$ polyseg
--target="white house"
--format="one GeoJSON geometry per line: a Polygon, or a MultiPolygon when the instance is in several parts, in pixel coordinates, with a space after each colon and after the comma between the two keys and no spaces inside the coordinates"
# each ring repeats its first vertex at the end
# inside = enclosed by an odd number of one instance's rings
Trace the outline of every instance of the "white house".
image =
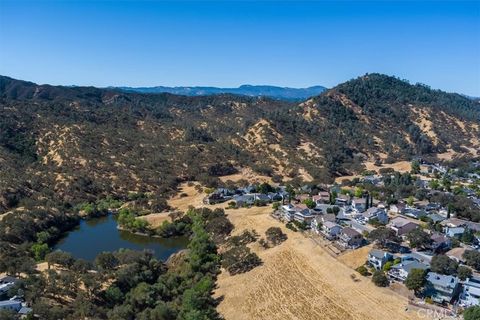
{"type": "Polygon", "coordinates": [[[388,216],[384,208],[371,207],[364,212],[363,211],[362,215],[365,221],[368,222],[374,219],[378,220],[379,222],[383,224],[387,224],[389,220],[388,216]]]}
{"type": "Polygon", "coordinates": [[[320,221],[319,217],[316,217],[311,221],[310,226],[311,230],[317,233],[317,234],[320,233],[322,224],[321,219],[320,221]]]}
{"type": "Polygon", "coordinates": [[[288,205],[284,205],[281,207],[282,215],[283,220],[288,221],[293,221],[295,212],[294,207],[292,204],[286,204],[288,205]]]}
{"type": "Polygon", "coordinates": [[[445,302],[449,303],[456,298],[460,290],[460,286],[459,279],[455,276],[447,275],[443,275],[433,272],[429,272],[427,275],[427,285],[425,291],[425,295],[431,297],[434,302],[441,303],[445,302]]]}
{"type": "Polygon", "coordinates": [[[407,206],[403,203],[397,203],[399,204],[394,204],[390,205],[390,206],[389,210],[394,213],[399,214],[401,214],[406,207],[407,206]]]}
{"type": "Polygon", "coordinates": [[[293,208],[294,212],[294,214],[293,219],[300,222],[304,222],[308,224],[310,224],[313,219],[315,216],[312,212],[306,205],[302,204],[298,205],[293,208]]]}
{"type": "Polygon", "coordinates": [[[342,229],[342,227],[334,222],[326,221],[326,222],[322,224],[321,231],[322,234],[328,239],[333,239],[337,237],[340,233],[342,229]]]}
{"type": "Polygon", "coordinates": [[[372,249],[369,253],[367,259],[368,263],[377,270],[381,270],[386,263],[387,262],[393,258],[393,255],[388,252],[382,251],[383,250],[372,249]]]}
{"type": "Polygon", "coordinates": [[[459,302],[462,307],[469,307],[475,305],[480,305],[480,276],[477,275],[467,279],[463,284],[463,289],[461,293],[459,302]]]}
{"type": "Polygon", "coordinates": [[[353,198],[351,202],[351,206],[353,210],[358,211],[356,212],[361,213],[365,211],[367,206],[367,199],[365,198],[353,198]]]}

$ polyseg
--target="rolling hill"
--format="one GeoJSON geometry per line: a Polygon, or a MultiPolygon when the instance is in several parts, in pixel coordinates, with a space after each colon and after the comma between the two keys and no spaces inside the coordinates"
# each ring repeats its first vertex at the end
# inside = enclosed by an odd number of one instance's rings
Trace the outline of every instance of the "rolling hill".
{"type": "Polygon", "coordinates": [[[174,192],[179,182],[196,179],[207,185],[216,185],[218,176],[235,172],[239,168],[250,168],[261,174],[306,180],[331,181],[336,176],[362,172],[366,161],[393,162],[419,156],[433,157],[446,151],[453,155],[477,156],[480,145],[480,108],[476,102],[457,94],[447,93],[380,74],[368,74],[339,85],[302,103],[228,94],[189,97],[170,94],[150,94],[89,87],[67,87],[40,85],[4,77],[0,77],[0,169],[2,173],[0,184],[0,212],[28,203],[68,206],[109,194],[124,196],[129,192],[149,192],[153,193],[151,204],[161,210],[165,198],[174,192]]]}

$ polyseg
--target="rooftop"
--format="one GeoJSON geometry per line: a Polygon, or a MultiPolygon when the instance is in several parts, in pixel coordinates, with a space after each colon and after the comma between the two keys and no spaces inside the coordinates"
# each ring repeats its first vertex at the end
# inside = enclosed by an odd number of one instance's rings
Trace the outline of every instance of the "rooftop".
{"type": "Polygon", "coordinates": [[[388,254],[388,252],[381,250],[376,249],[372,249],[371,251],[370,249],[369,255],[370,255],[377,258],[381,259],[386,255],[384,254],[388,254]]]}
{"type": "Polygon", "coordinates": [[[336,226],[340,226],[339,225],[333,222],[329,221],[325,221],[324,226],[329,229],[330,229],[336,226]]]}
{"type": "Polygon", "coordinates": [[[429,272],[427,275],[427,281],[431,282],[434,286],[439,286],[453,289],[458,283],[458,278],[454,276],[447,275],[443,275],[433,272],[429,272]]]}
{"type": "Polygon", "coordinates": [[[353,237],[361,235],[360,233],[353,229],[349,227],[345,227],[344,229],[343,227],[342,233],[350,237],[353,237]]]}
{"type": "Polygon", "coordinates": [[[9,306],[21,304],[23,302],[16,300],[3,300],[5,301],[0,301],[0,307],[5,306],[9,306]]]}
{"type": "Polygon", "coordinates": [[[395,227],[399,228],[404,226],[410,223],[414,224],[415,223],[405,218],[401,217],[397,217],[393,219],[392,219],[390,224],[395,227]]]}

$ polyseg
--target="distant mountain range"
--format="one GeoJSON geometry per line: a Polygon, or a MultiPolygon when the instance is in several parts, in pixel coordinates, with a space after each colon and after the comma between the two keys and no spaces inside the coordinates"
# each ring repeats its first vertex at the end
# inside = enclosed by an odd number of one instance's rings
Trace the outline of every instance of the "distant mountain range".
{"type": "Polygon", "coordinates": [[[237,88],[202,87],[198,86],[192,87],[167,87],[163,86],[149,87],[115,87],[118,89],[129,92],[152,93],[169,93],[178,95],[193,96],[201,96],[227,93],[232,94],[256,97],[262,96],[282,100],[289,100],[293,101],[298,100],[303,100],[313,96],[316,96],[328,89],[322,86],[314,86],[306,88],[297,88],[281,87],[265,85],[243,85],[237,88]]]}

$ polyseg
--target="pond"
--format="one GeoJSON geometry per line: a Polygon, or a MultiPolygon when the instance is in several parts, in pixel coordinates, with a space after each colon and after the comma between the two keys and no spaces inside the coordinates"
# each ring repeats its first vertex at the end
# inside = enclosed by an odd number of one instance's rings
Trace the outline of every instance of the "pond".
{"type": "Polygon", "coordinates": [[[58,241],[54,248],[60,250],[71,253],[74,257],[83,259],[93,261],[96,255],[104,251],[115,251],[121,248],[137,250],[149,249],[153,251],[156,258],[164,261],[172,254],[186,248],[188,243],[188,239],[184,237],[176,238],[161,238],[139,235],[126,231],[117,230],[117,224],[113,215],[109,215],[104,217],[81,220],[80,224],[73,230],[67,233],[65,237],[58,241]]]}

